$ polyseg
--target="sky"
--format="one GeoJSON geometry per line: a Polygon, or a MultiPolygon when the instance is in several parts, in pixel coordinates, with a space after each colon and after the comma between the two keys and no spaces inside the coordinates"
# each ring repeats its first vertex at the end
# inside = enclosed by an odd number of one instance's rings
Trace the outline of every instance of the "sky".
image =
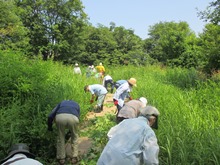
{"type": "Polygon", "coordinates": [[[145,39],[148,37],[148,33],[149,27],[154,25],[160,22],[170,22],[172,21],[178,23],[181,21],[185,21],[189,24],[189,28],[197,34],[201,33],[206,23],[198,17],[197,12],[205,10],[213,0],[81,0],[84,7],[84,12],[88,15],[89,21],[95,27],[100,24],[110,28],[110,22],[114,22],[117,27],[122,26],[126,29],[130,29],[134,30],[134,33],[143,39],[145,39]]]}

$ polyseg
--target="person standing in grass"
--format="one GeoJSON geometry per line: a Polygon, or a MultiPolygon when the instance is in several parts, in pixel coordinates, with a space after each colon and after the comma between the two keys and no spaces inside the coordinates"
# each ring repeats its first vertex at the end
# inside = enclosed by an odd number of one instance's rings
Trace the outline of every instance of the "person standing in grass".
{"type": "Polygon", "coordinates": [[[135,100],[131,100],[126,103],[125,104],[121,109],[117,115],[116,122],[119,123],[125,119],[134,118],[138,117],[140,112],[140,109],[146,107],[147,103],[147,99],[144,97],[140,97],[139,99],[135,100]]]}
{"type": "Polygon", "coordinates": [[[159,146],[157,142],[157,138],[152,128],[158,129],[158,121],[159,111],[155,107],[151,106],[146,106],[140,110],[140,114],[137,118],[127,119],[122,121],[122,122],[111,128],[107,135],[108,135],[109,140],[101,154],[97,162],[97,165],[158,165],[159,163],[158,157],[159,151],[159,146]]]}
{"type": "MultiPolygon", "coordinates": [[[[129,93],[132,91],[133,86],[137,87],[136,86],[136,79],[134,78],[129,78],[131,79],[127,80],[128,81],[119,86],[113,96],[113,101],[115,105],[117,108],[117,114],[124,105],[124,101],[128,94],[129,93]]],[[[132,98],[130,95],[129,99],[132,100],[132,98]]]]}
{"type": "Polygon", "coordinates": [[[50,131],[54,130],[52,128],[53,121],[55,121],[57,128],[58,132],[57,141],[57,153],[56,157],[58,161],[59,164],[61,165],[65,164],[66,155],[65,150],[65,134],[66,134],[65,130],[67,129],[70,131],[71,137],[71,145],[72,153],[71,163],[74,164],[78,162],[78,127],[80,115],[80,108],[79,104],[74,101],[70,100],[64,100],[55,107],[49,115],[48,118],[48,130],[50,131]]]}
{"type": "Polygon", "coordinates": [[[97,67],[96,65],[96,68],[99,74],[100,82],[101,83],[102,83],[104,76],[105,72],[105,68],[101,62],[97,67]]]}
{"type": "Polygon", "coordinates": [[[93,103],[95,98],[96,102],[97,100],[97,105],[95,107],[95,112],[99,112],[103,110],[103,106],[104,100],[106,96],[107,92],[106,88],[102,85],[98,84],[94,84],[92,85],[88,85],[84,86],[84,90],[85,92],[89,92],[93,95],[92,96],[90,100],[90,103],[93,103]]]}
{"type": "Polygon", "coordinates": [[[74,69],[74,74],[81,74],[79,75],[83,74],[81,72],[81,70],[79,66],[78,63],[76,63],[74,69]]]}
{"type": "Polygon", "coordinates": [[[104,76],[103,81],[103,85],[108,91],[108,86],[110,83],[111,89],[111,91],[109,92],[113,93],[114,85],[113,79],[110,75],[106,74],[108,75],[104,76]]]}

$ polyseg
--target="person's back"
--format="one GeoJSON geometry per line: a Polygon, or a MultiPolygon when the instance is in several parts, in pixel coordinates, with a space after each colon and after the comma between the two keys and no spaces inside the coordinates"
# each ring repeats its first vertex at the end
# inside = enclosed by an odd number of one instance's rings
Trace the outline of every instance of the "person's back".
{"type": "Polygon", "coordinates": [[[98,160],[97,165],[125,165],[123,164],[130,165],[150,165],[155,164],[155,165],[159,164],[158,158],[159,148],[156,136],[152,128],[158,129],[158,118],[159,112],[156,108],[151,106],[148,106],[140,110],[140,115],[138,118],[128,119],[123,121],[119,124],[111,128],[107,135],[108,135],[109,140],[101,154],[98,160]]]}

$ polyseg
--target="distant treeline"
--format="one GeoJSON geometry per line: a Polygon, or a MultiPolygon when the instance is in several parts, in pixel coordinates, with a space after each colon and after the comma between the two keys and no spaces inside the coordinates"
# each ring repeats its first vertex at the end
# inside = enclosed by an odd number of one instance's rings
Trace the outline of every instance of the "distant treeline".
{"type": "Polygon", "coordinates": [[[210,3],[209,10],[202,12],[198,12],[198,16],[203,20],[210,21],[205,26],[202,33],[197,36],[190,28],[187,22],[182,21],[178,22],[159,22],[153,25],[149,29],[147,39],[142,39],[138,36],[134,34],[134,30],[126,29],[122,26],[116,26],[115,22],[110,22],[109,27],[104,26],[100,24],[96,27],[92,26],[88,21],[88,17],[84,11],[84,6],[80,0],[68,1],[59,0],[35,1],[28,1],[13,0],[9,1],[0,1],[0,21],[0,50],[6,50],[11,49],[21,51],[30,57],[39,56],[46,60],[50,58],[56,61],[61,61],[66,64],[72,64],[76,62],[82,65],[98,64],[101,60],[105,65],[135,65],[137,66],[158,63],[168,66],[178,66],[186,68],[194,68],[205,72],[209,74],[219,70],[220,66],[220,44],[219,7],[218,1],[214,1],[210,3]]]}

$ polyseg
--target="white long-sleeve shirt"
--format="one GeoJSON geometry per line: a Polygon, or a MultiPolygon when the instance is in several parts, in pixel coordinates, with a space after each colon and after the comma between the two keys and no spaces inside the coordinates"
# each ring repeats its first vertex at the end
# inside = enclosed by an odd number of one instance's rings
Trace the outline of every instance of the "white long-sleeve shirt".
{"type": "Polygon", "coordinates": [[[148,120],[144,117],[137,117],[139,118],[128,119],[124,120],[116,126],[112,127],[108,133],[109,140],[107,144],[102,152],[100,157],[96,165],[125,165],[123,164],[130,165],[158,165],[159,163],[158,157],[159,149],[156,136],[154,132],[150,126],[148,120]]]}
{"type": "Polygon", "coordinates": [[[132,87],[130,86],[128,82],[126,82],[124,83],[118,87],[118,88],[114,94],[113,97],[113,99],[118,100],[118,102],[119,106],[123,107],[124,103],[124,101],[129,92],[133,91],[132,90],[132,87]]]}

